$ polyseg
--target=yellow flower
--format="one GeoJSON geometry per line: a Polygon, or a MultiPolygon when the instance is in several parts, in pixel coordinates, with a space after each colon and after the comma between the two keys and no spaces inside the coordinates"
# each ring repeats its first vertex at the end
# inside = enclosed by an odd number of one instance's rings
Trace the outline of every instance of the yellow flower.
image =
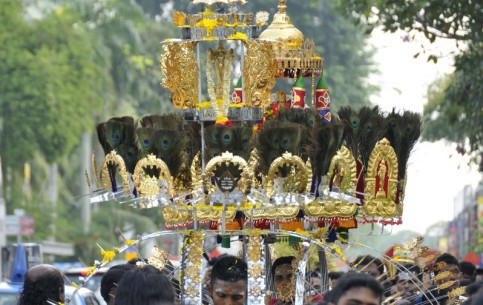
{"type": "Polygon", "coordinates": [[[116,254],[114,251],[111,251],[101,250],[101,255],[103,255],[102,263],[103,262],[110,262],[115,258],[116,254]]]}
{"type": "Polygon", "coordinates": [[[241,40],[245,42],[248,41],[248,36],[246,34],[238,32],[234,33],[236,34],[232,34],[227,37],[227,39],[236,40],[241,40]]]}
{"type": "Polygon", "coordinates": [[[88,276],[89,275],[93,274],[93,273],[96,268],[96,266],[94,266],[90,267],[87,271],[88,276]]]}
{"type": "Polygon", "coordinates": [[[126,240],[125,243],[127,246],[131,246],[135,243],[136,243],[137,240],[126,240]]]}
{"type": "Polygon", "coordinates": [[[297,233],[301,235],[305,235],[304,236],[310,237],[310,234],[306,231],[299,228],[297,228],[296,230],[296,234],[297,233]]]}

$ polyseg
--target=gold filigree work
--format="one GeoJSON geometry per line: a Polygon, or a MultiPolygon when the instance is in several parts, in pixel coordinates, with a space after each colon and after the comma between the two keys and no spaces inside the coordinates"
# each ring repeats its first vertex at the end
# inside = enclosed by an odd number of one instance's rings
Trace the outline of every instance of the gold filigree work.
{"type": "Polygon", "coordinates": [[[271,89],[275,86],[276,82],[275,76],[277,72],[277,63],[275,59],[275,55],[270,42],[264,41],[251,41],[247,43],[247,47],[248,47],[243,67],[243,82],[246,107],[250,108],[267,107],[271,102],[271,89]]]}
{"type": "Polygon", "coordinates": [[[367,173],[365,181],[365,191],[367,195],[364,206],[364,210],[368,216],[393,217],[397,215],[396,200],[396,195],[398,183],[398,161],[394,150],[390,145],[389,141],[384,137],[376,146],[372,152],[369,160],[367,173]]]}
{"type": "Polygon", "coordinates": [[[253,178],[253,173],[249,169],[248,164],[242,157],[236,156],[229,152],[225,152],[221,155],[211,159],[206,166],[204,175],[202,175],[203,179],[204,191],[210,194],[212,190],[211,185],[211,179],[215,176],[215,171],[219,166],[224,165],[228,166],[233,164],[237,169],[241,170],[241,174],[240,178],[237,183],[238,187],[243,186],[240,190],[244,193],[250,189],[253,178]]]}
{"type": "Polygon", "coordinates": [[[332,184],[332,188],[331,191],[337,191],[341,193],[354,192],[357,181],[357,175],[356,162],[352,154],[346,146],[342,146],[338,151],[336,155],[332,158],[327,175],[327,180],[333,183],[328,183],[326,187],[326,191],[329,191],[329,185],[332,184]]]}
{"type": "Polygon", "coordinates": [[[119,173],[122,179],[123,189],[127,196],[130,192],[128,174],[123,158],[114,150],[105,156],[102,167],[101,176],[101,180],[104,187],[107,191],[112,191],[112,187],[109,174],[108,165],[113,165],[118,168],[119,173]]]}
{"type": "Polygon", "coordinates": [[[191,42],[179,42],[177,43],[171,43],[164,45],[164,52],[161,56],[161,61],[160,61],[162,76],[162,86],[171,92],[171,100],[175,108],[183,109],[188,108],[195,108],[198,103],[198,83],[199,73],[195,50],[195,43],[191,42]]]}
{"type": "Polygon", "coordinates": [[[169,197],[173,197],[174,193],[174,188],[173,179],[171,175],[168,167],[165,162],[160,159],[156,158],[156,155],[151,154],[146,157],[140,160],[136,165],[133,176],[134,183],[138,192],[140,196],[155,196],[160,194],[158,180],[165,180],[167,183],[167,193],[169,197]],[[158,169],[160,172],[158,177],[153,177],[145,173],[145,169],[158,169]]]}
{"type": "Polygon", "coordinates": [[[192,220],[192,211],[187,210],[185,207],[180,205],[181,204],[177,204],[174,206],[165,206],[163,209],[163,217],[165,221],[165,223],[169,225],[180,224],[186,223],[192,220]]]}
{"type": "Polygon", "coordinates": [[[311,180],[311,170],[308,170],[304,162],[300,157],[292,155],[291,153],[284,153],[282,156],[274,160],[270,166],[268,173],[266,177],[266,183],[265,188],[269,197],[272,197],[275,191],[274,188],[274,180],[279,177],[279,172],[280,168],[287,166],[291,167],[292,171],[288,174],[287,179],[284,185],[284,192],[303,193],[307,189],[308,185],[311,180]]]}

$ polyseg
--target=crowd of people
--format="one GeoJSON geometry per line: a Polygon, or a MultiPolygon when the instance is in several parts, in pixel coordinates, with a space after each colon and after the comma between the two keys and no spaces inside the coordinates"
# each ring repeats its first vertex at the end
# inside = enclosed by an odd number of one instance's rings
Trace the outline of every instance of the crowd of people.
{"type": "MultiPolygon", "coordinates": [[[[328,276],[329,282],[324,284],[321,273],[318,269],[307,274],[307,281],[310,291],[307,304],[316,305],[424,305],[428,304],[449,305],[453,304],[476,305],[483,305],[483,272],[470,262],[460,262],[450,254],[445,253],[440,255],[430,267],[423,270],[417,265],[405,263],[398,268],[395,274],[390,276],[381,260],[368,255],[357,257],[352,264],[357,269],[346,272],[330,272],[328,276]],[[451,292],[458,288],[465,292],[451,297],[451,292]]],[[[180,304],[180,291],[179,282],[172,277],[173,267],[168,264],[163,270],[159,270],[138,260],[134,260],[127,263],[111,267],[101,281],[101,294],[107,305],[171,305],[180,304]]],[[[210,261],[206,270],[203,291],[203,304],[216,305],[245,305],[248,295],[247,290],[248,272],[247,263],[241,259],[231,255],[223,255],[210,261]]],[[[33,267],[26,272],[24,286],[17,305],[34,305],[57,304],[65,302],[64,291],[64,280],[61,272],[52,266],[43,264],[33,267]]],[[[273,263],[269,274],[270,284],[266,293],[271,296],[267,300],[270,305],[289,305],[294,302],[293,297],[295,271],[293,262],[295,258],[290,256],[277,258],[273,263]],[[287,295],[292,295],[292,299],[287,299],[287,295]]]]}

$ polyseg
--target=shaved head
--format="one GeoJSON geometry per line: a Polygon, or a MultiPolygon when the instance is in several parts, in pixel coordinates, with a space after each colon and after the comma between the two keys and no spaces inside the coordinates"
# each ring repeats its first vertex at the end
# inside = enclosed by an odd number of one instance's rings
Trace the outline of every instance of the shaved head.
{"type": "Polygon", "coordinates": [[[33,267],[26,272],[23,289],[21,293],[18,305],[43,305],[48,300],[55,302],[64,302],[64,280],[61,272],[53,266],[45,264],[41,264],[33,267]]]}

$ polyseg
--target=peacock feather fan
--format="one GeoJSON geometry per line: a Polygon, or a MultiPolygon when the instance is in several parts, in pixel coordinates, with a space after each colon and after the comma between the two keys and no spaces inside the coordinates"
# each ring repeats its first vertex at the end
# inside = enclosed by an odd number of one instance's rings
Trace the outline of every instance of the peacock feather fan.
{"type": "Polygon", "coordinates": [[[235,128],[233,127],[218,125],[211,125],[205,129],[205,162],[207,162],[214,157],[219,156],[224,152],[228,151],[233,153],[235,142],[235,128]]]}
{"type": "Polygon", "coordinates": [[[311,131],[310,138],[311,145],[309,147],[309,155],[312,161],[315,176],[319,181],[322,176],[326,175],[329,169],[330,163],[335,154],[336,154],[342,143],[344,129],[344,125],[337,119],[333,118],[331,123],[327,123],[321,120],[316,122],[311,131]]]}
{"type": "Polygon", "coordinates": [[[114,150],[123,158],[128,172],[132,173],[138,160],[138,150],[135,139],[135,123],[132,117],[124,116],[126,117],[115,117],[110,119],[106,122],[97,125],[97,132],[99,141],[103,149],[105,154],[107,154],[114,150]]]}
{"type": "Polygon", "coordinates": [[[386,121],[387,130],[385,136],[389,141],[395,152],[398,159],[398,171],[400,176],[400,180],[403,180],[405,175],[405,171],[410,154],[414,146],[418,140],[421,134],[422,124],[421,115],[417,113],[405,111],[402,115],[394,110],[387,116],[386,121]]]}
{"type": "Polygon", "coordinates": [[[253,132],[253,131],[252,127],[245,126],[243,127],[237,127],[235,128],[234,137],[233,154],[241,157],[248,161],[249,158],[249,150],[251,143],[253,132]]]}
{"type": "Polygon", "coordinates": [[[305,126],[311,128],[315,125],[316,121],[321,119],[320,115],[315,110],[311,109],[306,109],[302,111],[296,109],[290,108],[283,108],[278,112],[276,120],[281,121],[287,121],[300,124],[305,126]]]}
{"type": "Polygon", "coordinates": [[[176,114],[168,114],[164,115],[151,115],[143,117],[140,121],[141,127],[137,129],[136,133],[138,146],[140,151],[140,157],[143,158],[150,154],[154,154],[158,158],[164,161],[167,165],[172,176],[175,177],[180,173],[180,170],[187,160],[186,152],[189,144],[189,136],[183,129],[183,121],[181,116],[176,114]]]}
{"type": "Polygon", "coordinates": [[[341,108],[338,113],[340,120],[344,127],[344,135],[343,139],[344,143],[356,159],[360,160],[360,161],[366,170],[370,155],[376,144],[380,140],[384,134],[384,117],[379,107],[378,106],[370,107],[365,106],[357,110],[347,106],[341,108]]]}
{"type": "Polygon", "coordinates": [[[294,155],[301,156],[305,154],[305,147],[302,145],[307,142],[308,135],[307,128],[300,124],[283,121],[269,121],[264,124],[263,128],[256,136],[254,143],[254,148],[256,148],[258,152],[258,168],[257,172],[261,172],[266,175],[272,162],[277,158],[282,156],[286,151],[294,155]]]}

